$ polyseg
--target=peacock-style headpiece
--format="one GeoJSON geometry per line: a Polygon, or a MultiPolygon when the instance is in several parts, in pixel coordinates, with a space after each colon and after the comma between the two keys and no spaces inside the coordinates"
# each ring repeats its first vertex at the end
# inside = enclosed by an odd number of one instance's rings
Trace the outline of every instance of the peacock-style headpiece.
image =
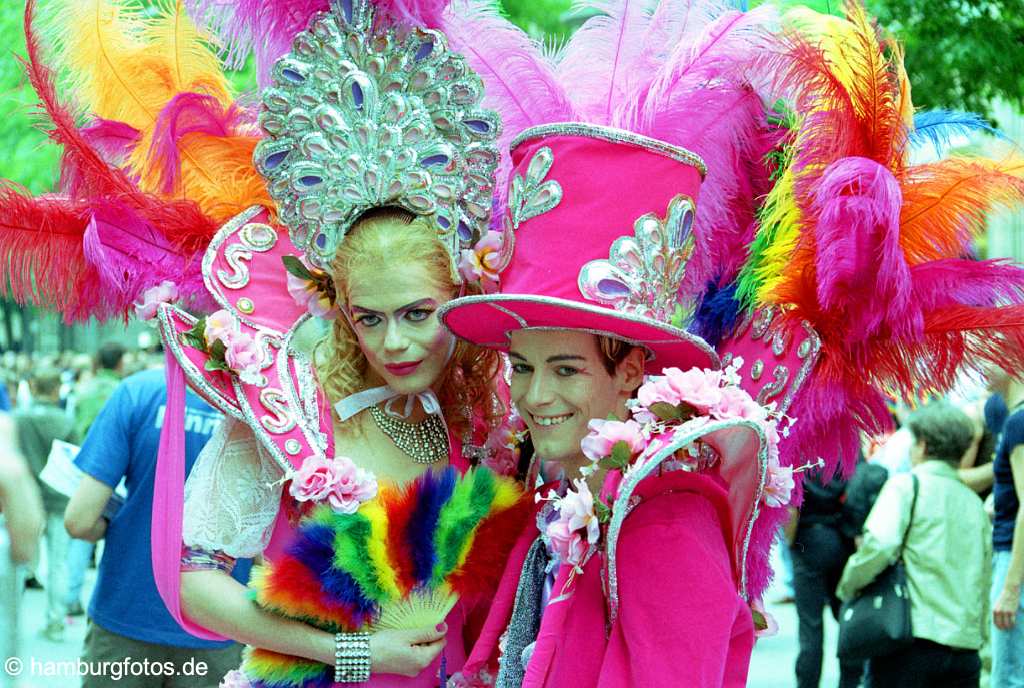
{"type": "Polygon", "coordinates": [[[330,12],[318,14],[294,40],[291,51],[272,68],[272,85],[262,92],[263,109],[258,120],[267,135],[256,148],[254,158],[292,238],[313,263],[325,268],[352,224],[370,208],[393,205],[430,219],[457,266],[461,251],[472,247],[488,229],[499,156],[496,141],[501,129],[497,114],[481,107],[483,84],[461,56],[448,50],[446,38],[440,32],[396,22],[367,0],[334,1],[330,12]]]}

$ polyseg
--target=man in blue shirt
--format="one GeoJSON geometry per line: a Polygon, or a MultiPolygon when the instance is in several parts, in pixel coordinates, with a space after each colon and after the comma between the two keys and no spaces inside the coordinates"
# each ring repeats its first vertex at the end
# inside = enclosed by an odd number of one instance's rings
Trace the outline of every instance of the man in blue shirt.
{"type": "MultiPolygon", "coordinates": [[[[121,688],[215,686],[227,671],[239,665],[241,649],[235,644],[203,641],[182,630],[166,610],[156,588],[151,566],[150,524],[154,478],[160,433],[165,413],[166,391],[163,370],[148,370],[129,377],[118,386],[93,423],[75,463],[86,475],[65,512],[65,525],[72,536],[91,541],[107,539],[88,613],[91,620],[82,659],[94,666],[101,662],[124,663],[129,658],[131,670],[122,672],[117,684],[121,688]],[[127,499],[110,521],[104,513],[109,497],[123,477],[126,483],[127,499]]],[[[220,420],[220,415],[190,392],[186,401],[186,471],[190,471],[198,455],[220,420]]],[[[109,686],[110,676],[84,676],[82,688],[109,686]]],[[[244,584],[248,577],[251,561],[239,561],[232,575],[244,584]]]]}
{"type": "Polygon", "coordinates": [[[1024,603],[1020,591],[1024,583],[1024,511],[1020,507],[1020,500],[1024,492],[1024,385],[1002,371],[996,370],[989,373],[990,388],[994,393],[986,405],[986,421],[991,431],[1000,434],[993,462],[994,483],[993,490],[994,509],[993,538],[993,576],[991,594],[993,613],[993,662],[991,683],[994,688],[1024,688],[1024,603]]]}

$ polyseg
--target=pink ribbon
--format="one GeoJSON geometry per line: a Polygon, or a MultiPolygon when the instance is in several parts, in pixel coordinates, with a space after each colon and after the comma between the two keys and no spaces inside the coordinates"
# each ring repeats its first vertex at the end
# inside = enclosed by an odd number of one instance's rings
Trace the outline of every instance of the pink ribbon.
{"type": "Polygon", "coordinates": [[[184,630],[199,638],[218,641],[227,639],[189,621],[182,613],[180,599],[180,584],[185,472],[185,386],[183,369],[169,351],[166,357],[166,376],[167,398],[154,483],[151,529],[151,551],[154,581],[167,609],[184,630]]]}

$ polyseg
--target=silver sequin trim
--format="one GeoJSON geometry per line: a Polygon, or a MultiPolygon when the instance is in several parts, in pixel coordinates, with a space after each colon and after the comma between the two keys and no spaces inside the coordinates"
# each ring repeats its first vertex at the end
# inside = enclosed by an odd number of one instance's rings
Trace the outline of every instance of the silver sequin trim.
{"type": "Polygon", "coordinates": [[[751,534],[759,511],[757,506],[763,495],[768,465],[767,440],[760,425],[752,421],[742,420],[730,420],[703,424],[689,432],[677,433],[670,444],[662,447],[657,453],[629,471],[619,487],[619,492],[612,509],[612,518],[607,531],[606,549],[608,560],[608,593],[609,619],[612,624],[617,618],[619,605],[617,571],[617,540],[624,520],[629,512],[628,506],[639,483],[651,474],[663,461],[672,457],[676,451],[711,433],[732,428],[743,427],[750,429],[756,434],[759,443],[758,458],[758,486],[755,494],[752,514],[745,526],[738,564],[741,578],[737,592],[747,600],[747,559],[751,534]]]}

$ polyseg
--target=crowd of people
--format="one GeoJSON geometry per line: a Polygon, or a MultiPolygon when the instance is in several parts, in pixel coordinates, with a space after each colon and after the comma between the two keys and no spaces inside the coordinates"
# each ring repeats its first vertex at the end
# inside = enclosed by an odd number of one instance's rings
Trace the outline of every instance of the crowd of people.
{"type": "Polygon", "coordinates": [[[790,588],[799,619],[799,652],[794,673],[800,688],[821,686],[823,647],[823,610],[828,609],[841,624],[841,602],[851,600],[898,558],[905,563],[914,641],[911,645],[868,662],[839,655],[839,687],[873,686],[1020,686],[1024,680],[1024,648],[1021,644],[1021,551],[1018,496],[1024,471],[1016,467],[1024,457],[1015,408],[1020,405],[1021,385],[1002,369],[992,368],[983,388],[972,385],[950,400],[934,401],[912,411],[900,403],[893,411],[894,433],[865,440],[862,459],[850,477],[835,476],[826,482],[811,475],[804,483],[804,499],[787,528],[787,543],[792,562],[790,588]]]}

